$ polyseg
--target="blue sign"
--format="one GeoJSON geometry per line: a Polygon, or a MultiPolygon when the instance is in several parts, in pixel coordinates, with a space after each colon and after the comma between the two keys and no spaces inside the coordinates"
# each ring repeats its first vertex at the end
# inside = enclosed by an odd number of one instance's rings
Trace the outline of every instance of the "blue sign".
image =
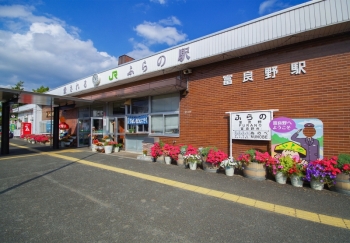
{"type": "Polygon", "coordinates": [[[148,117],[147,115],[143,115],[141,116],[131,116],[127,117],[127,124],[138,125],[144,124],[148,124],[148,117]]]}
{"type": "Polygon", "coordinates": [[[51,133],[51,121],[48,121],[46,124],[46,133],[51,133]]]}

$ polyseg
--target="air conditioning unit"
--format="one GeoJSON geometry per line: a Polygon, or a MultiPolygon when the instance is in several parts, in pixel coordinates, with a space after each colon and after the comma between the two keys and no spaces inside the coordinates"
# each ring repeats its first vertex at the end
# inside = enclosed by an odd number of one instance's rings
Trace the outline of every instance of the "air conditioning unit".
{"type": "Polygon", "coordinates": [[[192,70],[190,69],[185,69],[184,71],[183,69],[183,74],[188,75],[186,74],[191,74],[192,72],[192,70]]]}

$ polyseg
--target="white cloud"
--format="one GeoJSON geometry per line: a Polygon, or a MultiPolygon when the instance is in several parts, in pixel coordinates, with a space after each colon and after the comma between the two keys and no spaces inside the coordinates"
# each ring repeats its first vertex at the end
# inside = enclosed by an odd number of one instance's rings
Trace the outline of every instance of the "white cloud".
{"type": "Polygon", "coordinates": [[[133,44],[133,51],[127,53],[127,55],[134,58],[135,59],[141,59],[147,56],[149,56],[153,54],[154,52],[150,50],[148,46],[144,45],[145,44],[135,42],[133,39],[130,39],[130,40],[133,44]]]}
{"type": "Polygon", "coordinates": [[[259,7],[259,13],[260,15],[267,14],[283,9],[290,7],[291,7],[291,5],[287,3],[281,2],[283,1],[273,0],[267,0],[263,2],[262,2],[259,7]]]}
{"type": "Polygon", "coordinates": [[[143,23],[136,26],[135,30],[139,36],[143,37],[149,44],[166,44],[169,46],[175,45],[186,40],[187,36],[187,35],[180,32],[174,27],[163,26],[166,25],[163,23],[179,24],[180,22],[177,18],[173,17],[170,17],[172,18],[166,20],[162,20],[158,23],[144,21],[143,23]]]}
{"type": "Polygon", "coordinates": [[[36,16],[32,13],[35,9],[31,7],[15,5],[13,6],[0,6],[0,21],[5,21],[6,30],[0,30],[0,72],[2,75],[2,80],[5,80],[6,85],[14,86],[20,80],[24,82],[25,91],[35,89],[41,86],[48,86],[52,89],[63,84],[67,83],[96,72],[117,66],[118,62],[117,58],[111,56],[104,52],[99,52],[94,46],[92,40],[79,40],[79,29],[67,25],[62,21],[52,17],[36,16]]]}
{"type": "Polygon", "coordinates": [[[182,33],[173,26],[177,25],[181,25],[181,21],[177,18],[174,15],[165,19],[162,19],[157,22],[149,22],[145,21],[141,24],[137,25],[134,29],[138,36],[142,37],[142,41],[137,41],[132,38],[130,40],[133,44],[134,50],[128,53],[128,55],[136,59],[139,59],[149,55],[153,54],[154,52],[150,50],[150,46],[157,44],[165,44],[169,46],[172,46],[182,42],[186,41],[188,35],[182,33]]]}
{"type": "Polygon", "coordinates": [[[181,25],[180,19],[179,21],[175,16],[172,16],[166,19],[163,19],[159,21],[159,24],[166,25],[181,25]]]}
{"type": "Polygon", "coordinates": [[[150,0],[150,2],[160,3],[161,4],[165,4],[166,2],[166,0],[150,0]]]}
{"type": "Polygon", "coordinates": [[[271,10],[276,2],[276,0],[268,0],[264,1],[264,2],[260,4],[259,9],[259,14],[261,15],[269,11],[271,11],[271,10]]]}

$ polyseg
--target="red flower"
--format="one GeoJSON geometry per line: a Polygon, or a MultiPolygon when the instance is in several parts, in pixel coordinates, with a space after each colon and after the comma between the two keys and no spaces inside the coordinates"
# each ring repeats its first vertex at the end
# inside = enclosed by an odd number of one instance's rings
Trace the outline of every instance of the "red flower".
{"type": "Polygon", "coordinates": [[[220,163],[224,160],[228,158],[228,155],[222,151],[218,150],[219,151],[210,150],[208,154],[206,162],[211,163],[216,166],[217,165],[220,163]]]}

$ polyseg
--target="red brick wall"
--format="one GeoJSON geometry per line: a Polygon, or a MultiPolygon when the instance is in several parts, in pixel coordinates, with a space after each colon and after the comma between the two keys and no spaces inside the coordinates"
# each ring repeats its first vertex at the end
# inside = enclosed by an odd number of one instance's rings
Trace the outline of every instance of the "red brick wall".
{"type": "MultiPolygon", "coordinates": [[[[177,144],[185,143],[195,146],[206,146],[213,145],[229,153],[229,117],[225,112],[234,111],[279,109],[279,112],[275,112],[275,117],[304,118],[317,118],[324,122],[324,156],[330,156],[345,152],[350,153],[350,33],[330,38],[317,40],[243,57],[232,59],[193,69],[193,73],[189,77],[189,94],[181,99],[180,112],[180,137],[175,139],[171,138],[165,138],[161,140],[169,143],[176,139],[177,144]],[[306,61],[306,74],[291,75],[290,64],[299,61],[306,61]],[[264,79],[264,68],[278,65],[278,73],[275,79],[264,79]],[[242,83],[243,75],[247,71],[253,71],[254,81],[242,83]],[[232,74],[233,85],[223,86],[222,76],[232,74]]],[[[236,158],[240,153],[252,147],[269,150],[270,142],[233,140],[233,154],[236,158]]]]}

